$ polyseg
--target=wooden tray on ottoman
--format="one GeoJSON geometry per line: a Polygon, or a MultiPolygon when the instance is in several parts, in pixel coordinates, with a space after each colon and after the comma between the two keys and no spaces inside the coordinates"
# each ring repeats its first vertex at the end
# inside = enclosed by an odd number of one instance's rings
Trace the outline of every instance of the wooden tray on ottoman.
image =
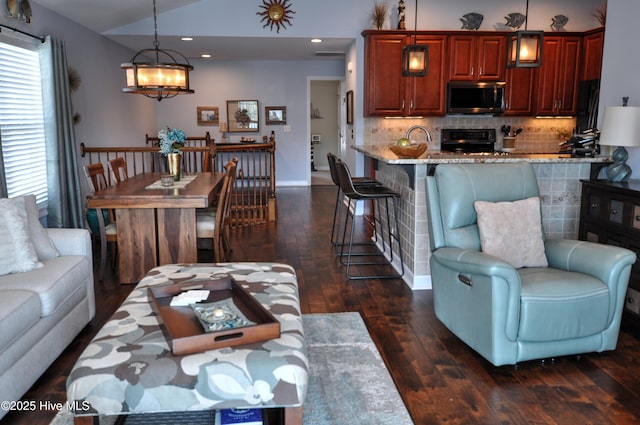
{"type": "Polygon", "coordinates": [[[251,295],[234,280],[230,276],[218,279],[159,286],[148,287],[150,303],[159,317],[160,322],[170,344],[174,355],[182,355],[200,352],[208,350],[253,343],[280,337],[280,322],[251,295]],[[206,333],[191,307],[171,307],[170,303],[172,298],[182,292],[195,289],[211,291],[208,299],[203,302],[211,303],[231,298],[236,307],[244,314],[246,318],[257,324],[249,326],[206,333]]]}

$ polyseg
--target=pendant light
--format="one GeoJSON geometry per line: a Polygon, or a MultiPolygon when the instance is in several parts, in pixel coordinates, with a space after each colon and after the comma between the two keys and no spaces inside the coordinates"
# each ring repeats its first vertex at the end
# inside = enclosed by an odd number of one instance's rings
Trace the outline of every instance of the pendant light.
{"type": "Polygon", "coordinates": [[[414,40],[413,44],[404,47],[402,53],[402,76],[423,76],[427,75],[428,57],[428,46],[424,45],[417,45],[417,4],[418,0],[416,0],[415,7],[415,13],[414,17],[415,21],[414,28],[414,40]]]}
{"type": "Polygon", "coordinates": [[[529,0],[526,1],[525,24],[525,30],[521,31],[517,31],[509,36],[509,40],[507,66],[513,68],[532,68],[541,66],[542,52],[542,48],[544,31],[527,31],[529,0]]]}
{"type": "Polygon", "coordinates": [[[137,52],[129,63],[120,64],[126,71],[126,86],[121,91],[128,93],[140,94],[160,101],[164,98],[174,97],[179,94],[191,94],[195,92],[189,88],[189,71],[193,70],[185,56],[176,51],[159,49],[159,45],[157,33],[156,0],[153,1],[154,37],[153,49],[144,49],[137,52]],[[145,62],[144,55],[152,56],[155,61],[145,62]]]}

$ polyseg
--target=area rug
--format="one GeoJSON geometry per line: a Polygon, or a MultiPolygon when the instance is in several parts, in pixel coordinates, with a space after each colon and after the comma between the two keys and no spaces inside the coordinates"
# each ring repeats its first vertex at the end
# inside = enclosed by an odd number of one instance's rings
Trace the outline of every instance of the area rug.
{"type": "MultiPolygon", "coordinates": [[[[384,425],[388,424],[401,425],[413,424],[409,414],[377,349],[370,336],[362,319],[358,313],[336,313],[334,314],[315,314],[303,315],[303,319],[310,366],[310,380],[308,392],[303,408],[303,425],[384,425]]],[[[72,416],[67,412],[60,412],[50,425],[73,425],[72,416]]],[[[113,418],[101,418],[100,424],[110,425],[114,423],[113,418]]]]}

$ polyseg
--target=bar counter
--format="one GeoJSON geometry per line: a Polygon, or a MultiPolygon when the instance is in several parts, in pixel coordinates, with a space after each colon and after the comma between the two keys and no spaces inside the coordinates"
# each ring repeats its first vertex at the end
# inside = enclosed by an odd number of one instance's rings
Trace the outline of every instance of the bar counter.
{"type": "Polygon", "coordinates": [[[430,254],[425,191],[425,177],[433,172],[437,164],[450,163],[504,163],[520,161],[527,161],[532,163],[537,176],[542,206],[543,227],[547,239],[557,239],[562,238],[577,239],[581,196],[580,180],[594,178],[598,175],[601,169],[610,162],[610,158],[605,156],[573,158],[569,155],[554,153],[504,153],[467,155],[428,150],[418,158],[412,159],[400,158],[389,150],[388,146],[371,144],[351,147],[365,156],[365,174],[374,178],[401,194],[400,211],[401,238],[406,270],[404,280],[414,290],[431,288],[431,281],[429,263],[430,254]]]}

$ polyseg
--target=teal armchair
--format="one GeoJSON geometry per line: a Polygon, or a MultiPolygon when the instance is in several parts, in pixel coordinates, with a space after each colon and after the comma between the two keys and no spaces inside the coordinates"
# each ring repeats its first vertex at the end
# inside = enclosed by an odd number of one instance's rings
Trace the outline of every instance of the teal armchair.
{"type": "Polygon", "coordinates": [[[523,361],[616,349],[625,295],[632,265],[636,259],[636,254],[627,249],[577,240],[542,240],[546,266],[514,268],[511,263],[483,251],[474,201],[513,202],[540,196],[532,164],[520,162],[495,164],[441,164],[436,167],[434,175],[426,177],[428,219],[431,253],[430,263],[435,312],[437,317],[458,337],[494,365],[515,364],[523,361]]]}

